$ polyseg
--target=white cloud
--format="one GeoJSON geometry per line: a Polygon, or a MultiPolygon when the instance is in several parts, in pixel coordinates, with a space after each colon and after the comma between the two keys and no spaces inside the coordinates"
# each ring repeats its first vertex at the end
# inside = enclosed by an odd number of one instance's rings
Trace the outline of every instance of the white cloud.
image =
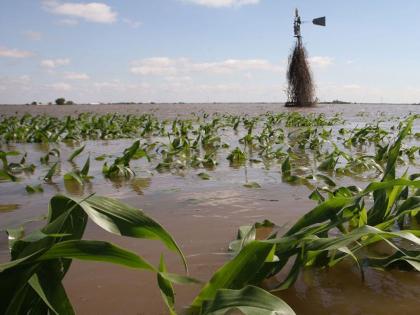
{"type": "Polygon", "coordinates": [[[34,41],[38,41],[42,39],[42,33],[30,30],[23,32],[23,35],[29,39],[34,41]]]}
{"type": "Polygon", "coordinates": [[[25,58],[29,57],[33,55],[33,53],[26,51],[15,49],[10,49],[2,47],[0,47],[0,57],[17,58],[25,58]]]}
{"type": "Polygon", "coordinates": [[[174,59],[165,57],[156,57],[152,58],[148,58],[133,62],[133,64],[130,70],[133,74],[144,75],[165,76],[184,75],[194,73],[221,74],[231,74],[236,72],[249,71],[281,71],[282,67],[263,59],[228,59],[223,61],[213,62],[194,62],[185,58],[174,59]]]}
{"type": "Polygon", "coordinates": [[[145,83],[129,83],[123,82],[120,80],[112,80],[110,81],[94,82],[93,85],[94,87],[102,92],[106,92],[115,91],[119,92],[132,91],[136,91],[149,88],[150,86],[149,84],[145,83]]]}
{"type": "Polygon", "coordinates": [[[68,91],[72,90],[73,87],[70,84],[62,82],[58,82],[58,83],[47,84],[46,87],[52,89],[56,91],[68,91]]]}
{"type": "Polygon", "coordinates": [[[237,71],[262,70],[260,71],[276,71],[280,70],[279,66],[271,64],[269,61],[262,59],[228,59],[220,62],[202,63],[197,63],[192,65],[193,69],[199,71],[204,71],[214,73],[231,73],[237,71]]]}
{"type": "Polygon", "coordinates": [[[316,56],[308,58],[308,60],[312,66],[319,67],[327,67],[333,64],[333,58],[325,56],[316,56]]]}
{"type": "Polygon", "coordinates": [[[343,88],[346,89],[360,89],[361,87],[360,85],[356,84],[347,84],[343,85],[343,88]]]}
{"type": "Polygon", "coordinates": [[[259,0],[184,0],[184,2],[187,2],[195,4],[204,6],[217,8],[224,7],[237,7],[245,5],[256,4],[257,4],[261,1],[259,0]]]}
{"type": "Polygon", "coordinates": [[[78,20],[74,19],[61,19],[59,22],[59,24],[70,26],[74,26],[79,24],[78,20]]]}
{"type": "Polygon", "coordinates": [[[70,80],[87,80],[91,78],[86,74],[84,73],[79,73],[69,72],[64,75],[64,78],[70,80]]]}
{"type": "Polygon", "coordinates": [[[129,19],[130,18],[123,18],[122,21],[126,24],[133,28],[139,28],[142,24],[142,22],[129,19]]]}
{"type": "Polygon", "coordinates": [[[57,67],[60,66],[68,65],[70,63],[70,59],[66,58],[61,58],[59,59],[49,59],[43,60],[41,61],[41,65],[42,67],[52,69],[57,67]]]}
{"type": "Polygon", "coordinates": [[[188,61],[185,59],[172,59],[165,57],[154,57],[152,58],[148,58],[138,61],[133,62],[134,66],[130,68],[130,71],[135,74],[144,75],[174,75],[178,72],[178,68],[188,61]]]}
{"type": "Polygon", "coordinates": [[[31,77],[28,75],[22,75],[18,77],[18,80],[23,83],[27,83],[31,81],[31,77]]]}
{"type": "Polygon", "coordinates": [[[165,81],[178,84],[179,83],[184,83],[191,82],[193,81],[191,77],[189,76],[166,76],[168,77],[164,77],[164,79],[165,81]]]}
{"type": "Polygon", "coordinates": [[[54,0],[47,0],[43,2],[44,8],[48,11],[54,14],[70,17],[73,19],[76,18],[83,19],[89,22],[102,23],[114,23],[117,19],[117,13],[113,11],[111,7],[103,3],[96,2],[86,3],[62,2],[54,0]]]}
{"type": "Polygon", "coordinates": [[[104,81],[102,82],[96,82],[94,83],[94,87],[101,89],[105,88],[106,89],[110,88],[115,89],[119,89],[121,87],[121,83],[118,81],[104,81]]]}

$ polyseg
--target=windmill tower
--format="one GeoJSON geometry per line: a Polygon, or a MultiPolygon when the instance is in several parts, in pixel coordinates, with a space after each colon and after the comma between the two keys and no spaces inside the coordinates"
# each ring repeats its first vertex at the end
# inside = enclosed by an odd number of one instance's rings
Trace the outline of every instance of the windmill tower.
{"type": "MultiPolygon", "coordinates": [[[[287,93],[288,100],[285,105],[289,107],[296,107],[311,106],[315,104],[314,87],[310,70],[306,55],[307,54],[302,42],[301,27],[302,21],[297,8],[295,10],[295,15],[293,28],[294,30],[294,36],[296,39],[295,45],[291,55],[289,57],[287,76],[287,80],[288,84],[287,93]]],[[[326,17],[320,17],[312,20],[313,25],[326,26],[326,17]]]]}

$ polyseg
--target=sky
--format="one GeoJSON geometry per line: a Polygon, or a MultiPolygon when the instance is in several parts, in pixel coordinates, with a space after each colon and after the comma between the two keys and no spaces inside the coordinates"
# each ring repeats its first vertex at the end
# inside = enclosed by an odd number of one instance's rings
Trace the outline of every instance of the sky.
{"type": "Polygon", "coordinates": [[[0,0],[0,104],[29,103],[33,101],[48,103],[61,96],[79,103],[118,102],[278,102],[286,100],[286,73],[288,56],[293,46],[293,20],[294,8],[299,8],[303,20],[308,21],[321,16],[327,16],[327,27],[321,27],[306,23],[302,24],[302,35],[315,81],[317,97],[321,100],[337,99],[358,102],[420,103],[420,1],[414,0],[397,1],[385,0],[321,0],[94,0],[90,1],[56,0],[0,0]]]}

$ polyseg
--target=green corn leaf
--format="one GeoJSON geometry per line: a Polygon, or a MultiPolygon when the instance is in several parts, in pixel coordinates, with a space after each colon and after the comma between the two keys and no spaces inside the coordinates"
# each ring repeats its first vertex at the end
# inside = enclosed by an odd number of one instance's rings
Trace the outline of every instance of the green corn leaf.
{"type": "MultiPolygon", "coordinates": [[[[92,220],[101,227],[109,232],[119,235],[134,237],[139,238],[156,239],[161,241],[166,245],[168,249],[178,252],[183,261],[185,268],[187,269],[185,258],[180,249],[172,237],[160,224],[148,217],[140,210],[132,207],[117,200],[111,198],[96,196],[91,197],[79,202],[79,204],[92,220]]],[[[62,196],[58,198],[69,198],[62,196]]],[[[71,199],[77,202],[77,199],[71,199]]]]}
{"type": "Polygon", "coordinates": [[[69,181],[73,180],[77,182],[79,185],[83,185],[83,180],[80,176],[80,175],[74,172],[69,172],[64,175],[64,180],[69,181]]]}
{"type": "Polygon", "coordinates": [[[202,173],[197,174],[197,176],[204,180],[210,180],[210,175],[206,173],[202,172],[202,173]]]}
{"type": "Polygon", "coordinates": [[[38,258],[38,261],[55,259],[68,258],[91,261],[105,262],[122,265],[128,267],[139,269],[144,269],[153,271],[156,269],[142,258],[139,256],[129,251],[107,242],[99,241],[72,240],[70,241],[66,241],[60,242],[54,245],[47,251],[43,255],[38,258]]]}
{"type": "Polygon", "coordinates": [[[287,157],[282,164],[281,168],[283,176],[287,177],[291,175],[291,169],[290,158],[288,155],[287,157]]]}
{"type": "Polygon", "coordinates": [[[160,289],[162,297],[167,307],[170,314],[171,315],[176,315],[175,308],[174,310],[175,300],[175,295],[173,287],[171,283],[168,279],[164,278],[161,273],[167,272],[167,269],[164,260],[163,255],[161,255],[159,267],[159,272],[157,273],[157,277],[158,285],[160,289]]]}
{"type": "Polygon", "coordinates": [[[59,314],[54,308],[51,304],[41,284],[37,275],[38,274],[34,274],[29,280],[28,282],[30,285],[39,296],[54,314],[59,314]]]}
{"type": "Polygon", "coordinates": [[[52,178],[55,174],[57,169],[58,163],[57,161],[49,170],[45,176],[44,179],[44,181],[48,181],[48,182],[52,180],[52,178]]]}
{"type": "Polygon", "coordinates": [[[75,159],[73,158],[75,158],[82,153],[85,148],[85,145],[83,145],[83,146],[79,148],[72,152],[73,153],[69,156],[68,161],[71,162],[75,159]]]}
{"type": "Polygon", "coordinates": [[[355,200],[352,198],[338,197],[334,197],[321,203],[313,209],[307,213],[296,222],[284,236],[289,236],[305,227],[318,223],[324,222],[324,221],[332,218],[342,209],[347,205],[348,205],[355,200]]]}
{"type": "Polygon", "coordinates": [[[218,290],[223,288],[230,289],[239,289],[246,285],[255,275],[263,265],[270,253],[272,254],[273,244],[254,241],[244,247],[234,259],[227,263],[218,270],[204,287],[199,294],[194,300],[191,306],[194,309],[201,308],[203,302],[207,300],[214,300],[218,290]]]}
{"type": "Polygon", "coordinates": [[[83,177],[87,177],[89,172],[90,164],[90,157],[88,157],[81,171],[80,172],[80,173],[83,177]]]}
{"type": "Polygon", "coordinates": [[[206,302],[200,315],[223,315],[235,310],[239,310],[243,315],[294,315],[295,313],[284,301],[279,298],[260,288],[253,286],[246,286],[240,290],[220,289],[217,292],[213,300],[206,302]]]}
{"type": "Polygon", "coordinates": [[[25,188],[26,191],[30,194],[36,193],[40,193],[44,191],[40,183],[39,185],[31,186],[32,185],[27,185],[25,188]]]}

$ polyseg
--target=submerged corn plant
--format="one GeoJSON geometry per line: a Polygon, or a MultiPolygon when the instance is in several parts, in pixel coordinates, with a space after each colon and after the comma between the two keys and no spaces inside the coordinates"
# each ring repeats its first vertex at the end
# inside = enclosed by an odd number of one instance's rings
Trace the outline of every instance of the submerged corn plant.
{"type": "Polygon", "coordinates": [[[241,165],[245,163],[247,158],[246,153],[242,151],[239,147],[236,147],[228,156],[227,158],[233,166],[234,165],[241,165]]]}
{"type": "Polygon", "coordinates": [[[64,180],[71,181],[76,181],[79,185],[83,185],[85,181],[87,181],[92,178],[94,177],[90,176],[89,177],[90,162],[90,158],[89,156],[81,170],[77,169],[73,171],[67,172],[64,176],[64,180]]]}
{"type": "Polygon", "coordinates": [[[112,178],[121,177],[130,178],[136,174],[130,166],[130,161],[134,159],[138,159],[144,157],[148,157],[146,152],[140,148],[140,140],[136,140],[129,148],[125,149],[123,155],[120,157],[116,158],[112,164],[108,166],[107,162],[104,163],[102,171],[106,178],[112,178]]]}
{"type": "Polygon", "coordinates": [[[56,148],[49,150],[48,153],[46,155],[41,157],[40,160],[41,164],[47,164],[49,163],[51,158],[54,158],[59,159],[60,157],[60,151],[56,148]]]}
{"type": "Polygon", "coordinates": [[[25,153],[22,157],[19,162],[9,162],[8,157],[18,156],[21,154],[16,151],[7,151],[7,152],[0,150],[0,159],[2,163],[2,167],[0,170],[0,181],[16,181],[18,178],[15,176],[24,172],[30,173],[34,171],[35,165],[31,164],[29,166],[26,162],[27,154],[25,153]]]}

